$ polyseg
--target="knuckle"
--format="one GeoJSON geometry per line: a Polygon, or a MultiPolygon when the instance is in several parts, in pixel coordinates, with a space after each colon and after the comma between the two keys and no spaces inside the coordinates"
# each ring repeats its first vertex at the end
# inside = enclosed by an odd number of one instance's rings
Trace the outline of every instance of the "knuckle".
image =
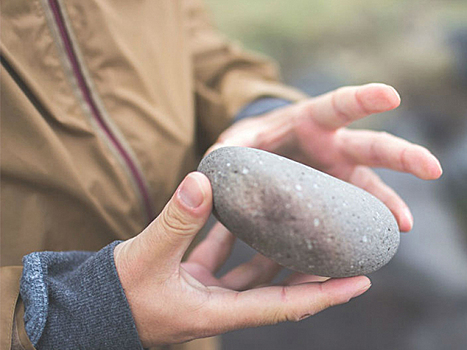
{"type": "Polygon", "coordinates": [[[372,111],[368,108],[364,98],[362,95],[362,89],[356,88],[358,89],[354,90],[354,96],[356,103],[356,107],[358,111],[359,114],[363,116],[372,114],[372,111]]]}
{"type": "Polygon", "coordinates": [[[343,125],[349,124],[352,120],[351,116],[345,111],[341,109],[341,108],[338,103],[337,97],[338,97],[339,90],[337,90],[336,93],[331,96],[331,105],[336,116],[340,121],[343,125]]]}
{"type": "Polygon", "coordinates": [[[161,224],[164,229],[174,234],[185,236],[193,233],[197,226],[196,222],[192,222],[195,221],[187,215],[186,215],[179,210],[174,208],[174,206],[168,206],[162,213],[160,217],[161,224]]]}
{"type": "Polygon", "coordinates": [[[375,138],[370,144],[369,152],[370,158],[371,163],[375,165],[379,165],[381,161],[380,152],[379,154],[378,147],[379,143],[380,145],[381,139],[375,138]]]}
{"type": "Polygon", "coordinates": [[[330,295],[325,291],[324,286],[323,284],[319,284],[319,298],[318,298],[316,307],[314,309],[318,312],[326,309],[336,305],[338,304],[337,300],[330,295]]]}
{"type": "Polygon", "coordinates": [[[288,320],[288,314],[284,312],[282,308],[278,308],[280,309],[275,310],[271,319],[271,324],[276,324],[284,322],[288,320]]]}
{"type": "Polygon", "coordinates": [[[306,118],[315,114],[315,108],[316,110],[315,104],[316,106],[316,101],[313,99],[309,100],[304,103],[297,106],[298,107],[298,111],[297,115],[298,115],[302,118],[306,118]]]}
{"type": "Polygon", "coordinates": [[[306,311],[305,314],[303,310],[287,310],[287,312],[284,312],[284,310],[277,310],[274,316],[273,321],[274,319],[274,324],[285,322],[298,322],[314,314],[313,312],[306,311]]]}
{"type": "Polygon", "coordinates": [[[287,321],[292,320],[294,319],[295,313],[288,309],[289,293],[289,288],[286,286],[282,286],[281,290],[280,291],[280,302],[276,309],[274,311],[271,319],[273,324],[275,324],[287,321]]]}
{"type": "Polygon", "coordinates": [[[287,316],[287,321],[292,322],[297,322],[301,321],[302,317],[303,317],[302,313],[294,312],[290,312],[287,316]]]}
{"type": "Polygon", "coordinates": [[[406,147],[400,152],[398,161],[399,163],[399,167],[402,171],[406,172],[408,169],[408,164],[406,156],[407,154],[408,148],[406,147]]]}
{"type": "Polygon", "coordinates": [[[285,304],[287,304],[289,297],[289,287],[287,286],[283,286],[281,289],[281,302],[285,304]]]}

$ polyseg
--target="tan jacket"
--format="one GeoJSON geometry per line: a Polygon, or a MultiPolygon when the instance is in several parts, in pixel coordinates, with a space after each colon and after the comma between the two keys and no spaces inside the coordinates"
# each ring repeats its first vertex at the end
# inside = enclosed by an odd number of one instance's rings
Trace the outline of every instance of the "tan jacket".
{"type": "MultiPolygon", "coordinates": [[[[127,239],[137,234],[159,213],[185,174],[194,168],[199,155],[229,123],[231,118],[242,106],[262,96],[275,96],[293,100],[301,98],[301,94],[276,82],[277,76],[274,65],[260,57],[243,52],[240,47],[225,40],[213,27],[200,0],[2,0],[1,17],[1,248],[1,349],[9,349],[12,341],[20,339],[26,349],[33,348],[26,336],[18,292],[21,269],[21,257],[31,252],[42,250],[98,250],[115,239],[127,239]],[[12,323],[16,312],[16,328],[12,323]]],[[[181,347],[209,349],[211,345],[185,345],[181,347]]]]}

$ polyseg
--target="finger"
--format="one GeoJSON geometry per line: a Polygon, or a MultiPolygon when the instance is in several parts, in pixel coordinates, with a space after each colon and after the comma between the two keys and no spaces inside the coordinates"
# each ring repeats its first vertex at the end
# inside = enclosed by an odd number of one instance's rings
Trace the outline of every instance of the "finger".
{"type": "Polygon", "coordinates": [[[357,166],[350,176],[349,182],[363,189],[372,194],[384,203],[394,215],[398,223],[400,230],[406,232],[411,230],[413,225],[413,217],[407,205],[393,189],[384,183],[376,173],[369,168],[364,166],[357,166]]]}
{"type": "Polygon", "coordinates": [[[351,159],[357,164],[373,167],[383,167],[398,171],[409,173],[426,180],[439,178],[443,172],[440,164],[436,157],[425,148],[419,145],[414,144],[393,135],[383,132],[377,132],[366,130],[357,130],[341,129],[337,135],[337,140],[342,144],[341,149],[345,156],[351,159]]]}
{"type": "Polygon", "coordinates": [[[285,321],[298,321],[315,314],[331,306],[344,303],[368,290],[371,284],[368,278],[363,276],[343,279],[334,279],[321,283],[304,284],[293,286],[277,286],[255,289],[242,292],[217,294],[217,299],[206,318],[206,322],[216,323],[216,332],[224,332],[243,328],[274,324],[285,321]]]}
{"type": "Polygon", "coordinates": [[[305,108],[309,108],[309,113],[316,122],[321,126],[327,129],[334,130],[347,125],[357,120],[372,114],[379,113],[391,110],[399,106],[400,102],[400,97],[393,87],[383,84],[374,84],[359,86],[344,87],[310,100],[305,108]]]}
{"type": "Polygon", "coordinates": [[[235,236],[220,223],[217,223],[210,231],[207,236],[192,252],[187,260],[187,262],[200,264],[206,268],[209,272],[215,273],[224,263],[230,255],[235,241],[235,236]]]}
{"type": "Polygon", "coordinates": [[[326,277],[314,275],[310,275],[296,272],[291,275],[280,284],[283,285],[296,285],[306,283],[324,282],[330,279],[330,277],[326,277]]]}
{"type": "Polygon", "coordinates": [[[221,278],[222,285],[226,288],[237,290],[243,290],[257,286],[266,283],[270,282],[281,269],[280,265],[268,258],[258,253],[249,261],[236,267],[221,278]]]}
{"type": "Polygon", "coordinates": [[[206,222],[210,214],[212,206],[212,193],[210,183],[206,176],[197,172],[188,175],[176,191],[161,213],[141,234],[136,237],[135,242],[139,248],[134,250],[138,254],[135,258],[149,266],[161,270],[165,267],[171,269],[179,269],[179,264],[185,252],[195,236],[206,222]]]}

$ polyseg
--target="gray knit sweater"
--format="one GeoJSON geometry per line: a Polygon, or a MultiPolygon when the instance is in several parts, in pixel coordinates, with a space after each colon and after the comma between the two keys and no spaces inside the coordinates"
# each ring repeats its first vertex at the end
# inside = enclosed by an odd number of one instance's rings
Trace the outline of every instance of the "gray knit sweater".
{"type": "Polygon", "coordinates": [[[20,286],[20,293],[25,305],[25,321],[26,331],[33,345],[39,349],[142,349],[130,309],[116,271],[113,255],[114,247],[120,242],[114,242],[96,253],[84,252],[36,252],[23,257],[23,274],[20,286]]]}

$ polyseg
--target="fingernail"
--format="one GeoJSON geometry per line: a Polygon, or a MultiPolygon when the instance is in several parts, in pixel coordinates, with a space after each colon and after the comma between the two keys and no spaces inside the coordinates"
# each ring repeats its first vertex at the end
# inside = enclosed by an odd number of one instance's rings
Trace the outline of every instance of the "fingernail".
{"type": "Polygon", "coordinates": [[[364,287],[358,291],[353,295],[351,299],[355,298],[361,295],[367,291],[371,286],[371,283],[368,284],[364,287]]]}
{"type": "Polygon", "coordinates": [[[432,158],[437,166],[437,170],[436,168],[434,176],[435,178],[439,178],[443,173],[443,169],[440,162],[436,157],[437,156],[431,155],[432,158]]]}
{"type": "Polygon", "coordinates": [[[306,314],[302,316],[301,316],[299,320],[300,321],[301,321],[311,316],[311,314],[306,314]]]}
{"type": "Polygon", "coordinates": [[[410,210],[407,208],[405,208],[404,211],[404,215],[408,221],[410,225],[410,228],[414,227],[413,226],[414,220],[410,210]]]}
{"type": "Polygon", "coordinates": [[[394,94],[399,101],[401,100],[400,94],[398,92],[394,87],[390,86],[390,87],[392,90],[394,94]]]}
{"type": "Polygon", "coordinates": [[[200,183],[197,178],[198,176],[202,176],[198,173],[191,173],[185,178],[180,187],[178,192],[181,200],[184,204],[193,209],[199,207],[203,203],[204,199],[204,193],[200,183]]]}

